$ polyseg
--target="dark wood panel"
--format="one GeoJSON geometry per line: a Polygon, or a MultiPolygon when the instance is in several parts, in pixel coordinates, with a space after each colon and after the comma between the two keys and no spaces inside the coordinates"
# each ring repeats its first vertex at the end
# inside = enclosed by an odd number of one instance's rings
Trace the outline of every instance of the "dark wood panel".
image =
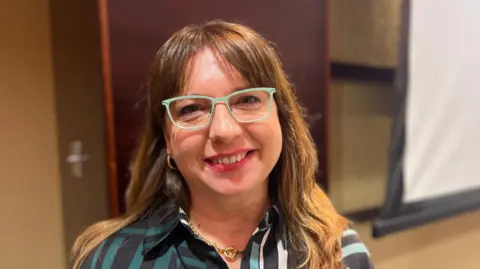
{"type": "Polygon", "coordinates": [[[331,70],[331,74],[332,78],[337,79],[342,79],[359,81],[364,82],[384,83],[388,84],[393,85],[395,77],[396,69],[395,67],[380,67],[372,66],[350,63],[336,62],[332,62],[330,66],[331,70]]]}
{"type": "MultiPolygon", "coordinates": [[[[140,126],[145,105],[143,101],[145,92],[145,84],[147,70],[157,50],[173,32],[190,23],[196,23],[213,19],[220,19],[248,24],[277,45],[287,73],[294,84],[300,100],[316,120],[312,128],[312,133],[318,148],[320,164],[319,182],[326,187],[325,123],[323,118],[314,115],[325,115],[325,100],[327,63],[325,49],[325,11],[324,0],[261,0],[226,1],[221,0],[193,1],[166,1],[144,0],[140,1],[117,0],[109,2],[108,12],[109,24],[111,83],[113,91],[115,136],[116,166],[118,173],[118,197],[122,197],[128,181],[128,165],[140,126]]],[[[124,210],[123,201],[120,201],[120,212],[124,210]]]]}

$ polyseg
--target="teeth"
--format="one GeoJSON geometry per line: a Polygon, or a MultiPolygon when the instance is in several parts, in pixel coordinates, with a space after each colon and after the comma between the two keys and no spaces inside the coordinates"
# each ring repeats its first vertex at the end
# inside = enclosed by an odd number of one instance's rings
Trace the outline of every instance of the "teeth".
{"type": "Polygon", "coordinates": [[[225,157],[214,159],[213,162],[217,164],[231,164],[240,161],[244,159],[246,155],[246,151],[245,153],[243,153],[236,155],[225,157]]]}

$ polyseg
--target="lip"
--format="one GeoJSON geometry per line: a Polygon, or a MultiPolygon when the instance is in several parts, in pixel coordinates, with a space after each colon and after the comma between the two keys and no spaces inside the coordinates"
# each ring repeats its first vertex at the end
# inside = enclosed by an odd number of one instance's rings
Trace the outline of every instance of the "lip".
{"type": "Polygon", "coordinates": [[[246,165],[252,158],[255,155],[256,151],[254,150],[239,150],[241,151],[237,151],[227,154],[221,154],[215,155],[205,160],[206,164],[214,171],[218,173],[229,172],[239,169],[240,169],[246,165]],[[247,154],[244,159],[241,160],[241,161],[230,164],[217,164],[210,160],[216,158],[229,156],[238,154],[246,152],[247,152],[247,154]]]}

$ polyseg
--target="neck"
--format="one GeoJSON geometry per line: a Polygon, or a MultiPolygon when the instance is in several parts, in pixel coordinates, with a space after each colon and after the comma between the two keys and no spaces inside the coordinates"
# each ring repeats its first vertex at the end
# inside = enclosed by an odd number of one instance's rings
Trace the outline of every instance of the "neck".
{"type": "Polygon", "coordinates": [[[268,186],[263,187],[254,194],[250,193],[233,197],[207,195],[193,194],[196,192],[191,192],[191,205],[189,215],[190,220],[194,226],[206,239],[214,242],[223,247],[234,245],[243,248],[247,243],[260,221],[264,216],[267,209],[270,204],[268,193],[268,186]]]}

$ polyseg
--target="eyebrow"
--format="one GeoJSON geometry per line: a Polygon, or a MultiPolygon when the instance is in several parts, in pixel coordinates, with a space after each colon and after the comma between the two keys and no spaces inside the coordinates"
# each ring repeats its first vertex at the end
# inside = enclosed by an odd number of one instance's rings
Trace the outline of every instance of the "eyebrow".
{"type": "MultiPolygon", "coordinates": [[[[230,93],[229,94],[242,90],[247,89],[248,89],[252,86],[248,86],[248,85],[244,87],[236,87],[232,89],[234,90],[230,93]]],[[[206,95],[197,93],[193,92],[194,93],[190,93],[182,95],[180,96],[188,96],[192,95],[203,96],[208,96],[206,95]]]]}

